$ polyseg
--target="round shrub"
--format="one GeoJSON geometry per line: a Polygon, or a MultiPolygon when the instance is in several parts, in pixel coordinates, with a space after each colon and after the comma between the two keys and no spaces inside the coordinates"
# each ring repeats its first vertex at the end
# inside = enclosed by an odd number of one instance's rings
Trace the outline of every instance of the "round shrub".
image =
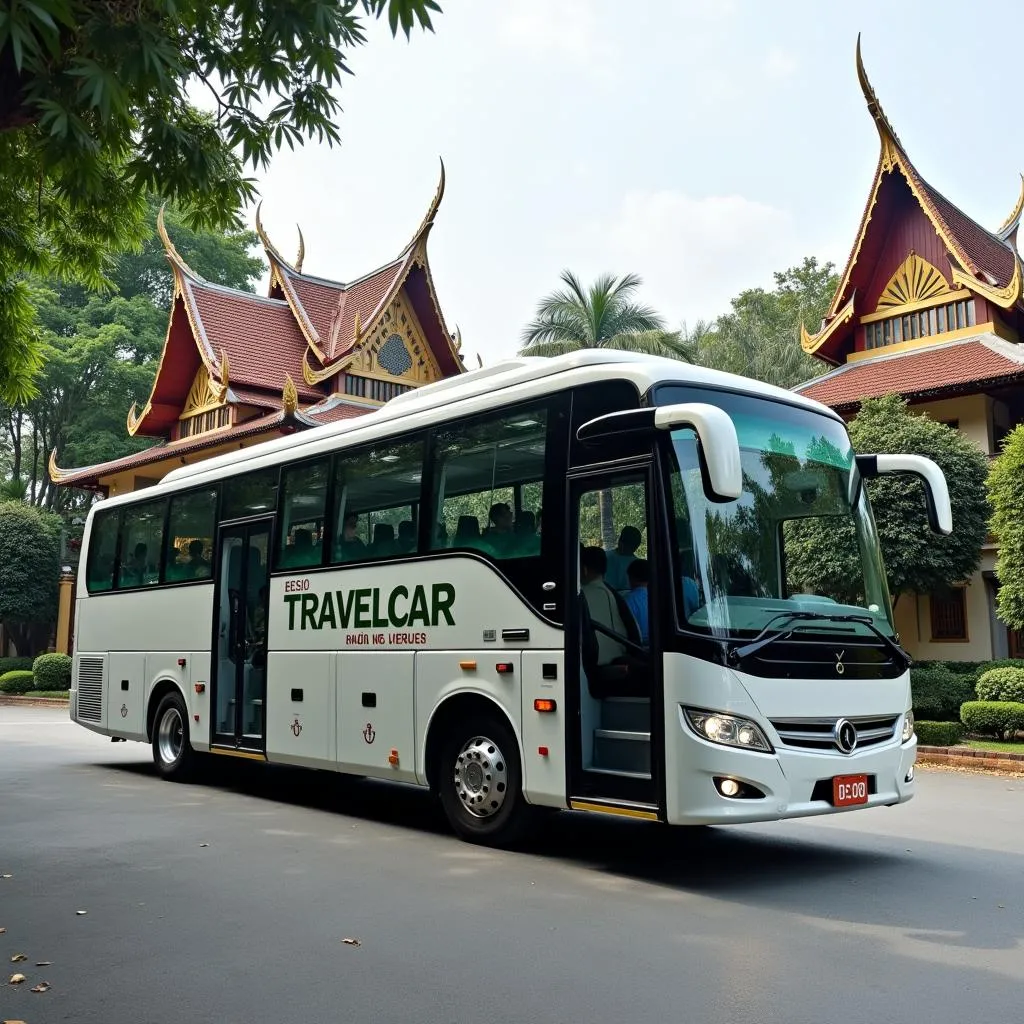
{"type": "Polygon", "coordinates": [[[976,688],[978,700],[983,701],[1005,701],[1024,702],[1024,669],[1007,667],[1003,668],[993,668],[982,674],[978,681],[976,688]]]}
{"type": "Polygon", "coordinates": [[[973,676],[956,674],[940,662],[928,667],[916,667],[911,669],[912,706],[915,717],[928,721],[956,721],[959,717],[960,706],[975,697],[973,676]]]}
{"type": "Polygon", "coordinates": [[[968,731],[985,735],[993,735],[997,738],[1013,737],[1016,732],[1024,730],[1024,703],[1004,701],[967,701],[961,708],[961,719],[968,731]]]}
{"type": "Polygon", "coordinates": [[[33,665],[33,674],[35,678],[35,684],[34,689],[45,691],[59,691],[70,690],[72,661],[70,657],[63,654],[52,653],[38,656],[33,665]]]}
{"type": "Polygon", "coordinates": [[[915,721],[915,730],[919,744],[931,746],[953,746],[960,742],[965,728],[959,722],[915,721]]]}
{"type": "Polygon", "coordinates": [[[24,694],[36,688],[32,671],[22,670],[13,670],[0,677],[0,692],[8,694],[24,694]]]}

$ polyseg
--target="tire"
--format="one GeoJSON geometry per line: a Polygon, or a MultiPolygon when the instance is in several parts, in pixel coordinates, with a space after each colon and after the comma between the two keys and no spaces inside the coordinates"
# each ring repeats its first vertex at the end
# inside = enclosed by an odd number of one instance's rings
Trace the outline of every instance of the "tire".
{"type": "Polygon", "coordinates": [[[509,726],[499,715],[483,713],[450,725],[441,746],[436,772],[440,801],[450,824],[457,835],[464,840],[482,845],[509,846],[518,843],[528,835],[536,819],[522,792],[522,773],[517,742],[509,726]]]}
{"type": "Polygon", "coordinates": [[[184,781],[191,775],[195,767],[196,755],[190,744],[188,714],[184,698],[176,691],[166,695],[160,702],[153,722],[152,743],[153,759],[159,773],[163,778],[175,781],[184,781]]]}

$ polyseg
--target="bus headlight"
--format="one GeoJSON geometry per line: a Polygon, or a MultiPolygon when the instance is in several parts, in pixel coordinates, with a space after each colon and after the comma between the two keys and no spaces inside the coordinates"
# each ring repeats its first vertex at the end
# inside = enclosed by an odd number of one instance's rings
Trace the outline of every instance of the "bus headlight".
{"type": "Polygon", "coordinates": [[[754,722],[748,719],[723,713],[690,708],[683,708],[687,723],[698,736],[711,742],[739,748],[770,753],[773,749],[759,726],[754,722]]]}
{"type": "Polygon", "coordinates": [[[906,743],[913,737],[915,721],[914,716],[912,711],[908,710],[904,717],[902,731],[902,742],[906,743]]]}

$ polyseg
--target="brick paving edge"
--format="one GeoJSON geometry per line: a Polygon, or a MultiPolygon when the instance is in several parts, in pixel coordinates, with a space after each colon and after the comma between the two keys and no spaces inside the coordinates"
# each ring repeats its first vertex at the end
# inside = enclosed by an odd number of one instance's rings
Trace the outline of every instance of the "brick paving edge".
{"type": "Polygon", "coordinates": [[[50,698],[28,697],[6,694],[0,694],[0,706],[42,706],[65,707],[69,706],[69,699],[65,698],[50,698]]]}
{"type": "Polygon", "coordinates": [[[1024,753],[1016,753],[955,746],[949,747],[918,745],[918,753],[941,755],[945,755],[972,760],[976,759],[991,760],[1002,760],[1014,762],[1024,762],[1024,753]]]}

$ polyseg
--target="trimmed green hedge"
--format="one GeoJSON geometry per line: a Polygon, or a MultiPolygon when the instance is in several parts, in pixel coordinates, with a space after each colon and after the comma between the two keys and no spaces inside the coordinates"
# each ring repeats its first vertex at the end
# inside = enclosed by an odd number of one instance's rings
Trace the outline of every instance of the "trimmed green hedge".
{"type": "Polygon", "coordinates": [[[0,692],[11,694],[24,694],[35,689],[33,673],[29,670],[14,670],[6,673],[0,677],[0,692]]]}
{"type": "Polygon", "coordinates": [[[52,653],[38,656],[33,665],[33,673],[36,684],[35,689],[47,691],[63,691],[70,690],[72,660],[68,655],[52,653]]]}
{"type": "Polygon", "coordinates": [[[963,735],[964,729],[961,723],[953,722],[915,721],[915,730],[919,744],[933,746],[953,746],[960,742],[963,735]]]}
{"type": "Polygon", "coordinates": [[[975,699],[974,680],[971,676],[954,672],[941,662],[927,667],[911,667],[912,708],[916,719],[928,721],[958,721],[960,709],[962,703],[975,699]]]}
{"type": "Polygon", "coordinates": [[[0,677],[10,672],[25,670],[31,671],[33,666],[33,659],[20,657],[0,657],[0,677]]]}
{"type": "Polygon", "coordinates": [[[979,701],[1007,701],[1024,702],[1024,668],[1003,667],[990,669],[982,674],[976,686],[977,697],[979,701]]]}
{"type": "Polygon", "coordinates": [[[1024,730],[1024,703],[1005,701],[968,701],[961,707],[961,720],[970,732],[986,735],[993,735],[997,738],[1012,737],[1018,731],[1024,730]]]}

